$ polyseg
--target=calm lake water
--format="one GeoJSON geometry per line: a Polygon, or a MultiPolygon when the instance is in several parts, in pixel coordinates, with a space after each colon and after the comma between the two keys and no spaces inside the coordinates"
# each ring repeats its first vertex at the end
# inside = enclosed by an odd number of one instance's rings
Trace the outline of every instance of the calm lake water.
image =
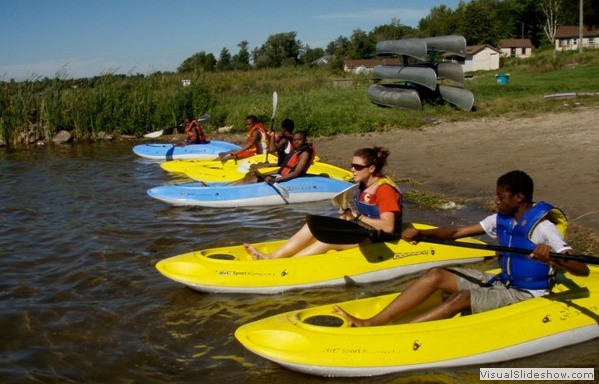
{"type": "MultiPolygon", "coordinates": [[[[391,375],[371,379],[319,378],[293,372],[261,358],[244,349],[233,336],[235,329],[244,323],[285,311],[372,295],[394,292],[404,287],[409,278],[364,286],[295,291],[271,296],[231,294],[209,294],[193,291],[162,276],[153,266],[161,259],[197,249],[286,238],[302,224],[306,213],[333,215],[337,212],[328,202],[283,207],[233,209],[175,208],[146,196],[146,189],[175,180],[155,163],[137,158],[131,151],[133,142],[35,148],[26,152],[0,149],[0,306],[0,383],[260,383],[268,381],[275,383],[453,383],[478,381],[479,367],[470,367],[391,375]]],[[[496,365],[504,367],[598,367],[599,341],[594,340],[549,353],[496,365]]],[[[484,216],[475,206],[443,213],[420,210],[407,203],[407,219],[433,224],[464,223],[484,216]]]]}

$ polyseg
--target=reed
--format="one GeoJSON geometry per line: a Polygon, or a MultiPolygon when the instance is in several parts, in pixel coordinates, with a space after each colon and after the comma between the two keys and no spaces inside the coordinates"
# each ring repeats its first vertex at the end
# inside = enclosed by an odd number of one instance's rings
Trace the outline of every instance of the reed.
{"type": "MultiPolygon", "coordinates": [[[[328,68],[303,66],[271,69],[184,74],[160,73],[131,76],[108,74],[89,79],[33,79],[22,82],[0,82],[0,140],[13,147],[28,146],[39,140],[49,141],[58,130],[68,130],[76,140],[94,140],[102,133],[140,136],[147,132],[178,125],[188,116],[211,115],[211,123],[205,128],[208,132],[219,126],[232,125],[237,132],[244,131],[244,117],[249,114],[255,114],[264,121],[269,121],[272,110],[272,92],[277,91],[279,98],[277,119],[293,118],[299,129],[307,130],[311,137],[398,129],[420,129],[431,116],[448,122],[497,115],[529,116],[557,109],[564,101],[544,99],[545,94],[569,92],[595,93],[599,86],[599,49],[582,53],[561,53],[554,57],[552,52],[539,52],[530,60],[505,60],[502,70],[476,73],[463,86],[473,91],[476,99],[474,112],[464,112],[447,105],[425,105],[422,112],[378,107],[368,101],[366,90],[371,81],[368,76],[356,76],[335,72],[328,68]],[[497,85],[495,73],[510,73],[509,85],[497,85]],[[183,80],[190,80],[188,87],[183,85],[183,80]]],[[[581,98],[586,105],[599,105],[599,97],[581,98]]]]}

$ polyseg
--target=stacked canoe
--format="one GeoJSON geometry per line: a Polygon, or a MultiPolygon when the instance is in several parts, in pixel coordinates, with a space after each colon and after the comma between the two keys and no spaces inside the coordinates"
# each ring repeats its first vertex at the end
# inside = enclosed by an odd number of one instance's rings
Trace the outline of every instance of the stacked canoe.
{"type": "Polygon", "coordinates": [[[395,56],[401,58],[401,63],[397,60],[389,60],[386,64],[376,66],[373,71],[373,78],[376,83],[369,86],[368,93],[371,102],[380,106],[421,110],[423,101],[433,104],[441,102],[448,102],[465,111],[471,111],[474,104],[473,92],[456,85],[464,83],[463,65],[453,61],[439,61],[439,56],[444,55],[448,60],[451,56],[464,58],[466,51],[466,42],[464,37],[459,35],[448,35],[435,37],[380,41],[376,47],[377,55],[386,57],[395,56]]]}

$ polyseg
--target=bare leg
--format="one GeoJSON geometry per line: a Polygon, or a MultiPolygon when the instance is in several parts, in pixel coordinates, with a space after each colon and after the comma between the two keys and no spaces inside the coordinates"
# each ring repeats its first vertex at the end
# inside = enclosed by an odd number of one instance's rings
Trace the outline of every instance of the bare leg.
{"type": "Polygon", "coordinates": [[[292,256],[314,241],[314,237],[306,223],[301,229],[297,232],[285,243],[277,250],[269,254],[265,254],[259,251],[251,244],[243,244],[247,252],[255,259],[282,258],[292,256]]]}
{"type": "Polygon", "coordinates": [[[368,319],[359,319],[349,314],[339,307],[334,305],[334,310],[346,319],[351,326],[374,326],[387,324],[400,315],[416,307],[423,302],[439,289],[449,293],[457,293],[457,283],[454,274],[439,267],[430,269],[423,275],[416,280],[400,295],[393,300],[389,305],[376,315],[368,319]]]}
{"type": "Polygon", "coordinates": [[[437,320],[450,318],[462,311],[470,308],[470,291],[461,291],[454,293],[443,302],[443,303],[427,312],[423,313],[412,320],[412,322],[420,322],[437,320]]]}

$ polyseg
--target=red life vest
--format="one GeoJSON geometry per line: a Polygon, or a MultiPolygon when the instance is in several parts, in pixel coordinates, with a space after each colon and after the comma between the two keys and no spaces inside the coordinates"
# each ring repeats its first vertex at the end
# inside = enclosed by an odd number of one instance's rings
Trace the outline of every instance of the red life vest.
{"type": "Polygon", "coordinates": [[[187,134],[187,144],[202,144],[207,142],[206,137],[200,125],[196,120],[193,120],[186,125],[185,130],[187,134]]]}
{"type": "Polygon", "coordinates": [[[310,155],[310,165],[314,161],[315,155],[315,149],[312,143],[307,143],[292,151],[285,159],[284,163],[280,168],[279,173],[282,177],[294,171],[298,164],[300,156],[302,152],[308,152],[310,155]]]}
{"type": "Polygon", "coordinates": [[[267,130],[263,124],[258,122],[252,125],[248,130],[247,138],[248,142],[252,142],[253,138],[253,134],[257,129],[261,135],[260,142],[256,145],[252,147],[237,154],[238,159],[246,158],[258,154],[262,154],[268,152],[268,140],[269,138],[267,130]],[[259,146],[259,148],[256,147],[259,146]]]}

